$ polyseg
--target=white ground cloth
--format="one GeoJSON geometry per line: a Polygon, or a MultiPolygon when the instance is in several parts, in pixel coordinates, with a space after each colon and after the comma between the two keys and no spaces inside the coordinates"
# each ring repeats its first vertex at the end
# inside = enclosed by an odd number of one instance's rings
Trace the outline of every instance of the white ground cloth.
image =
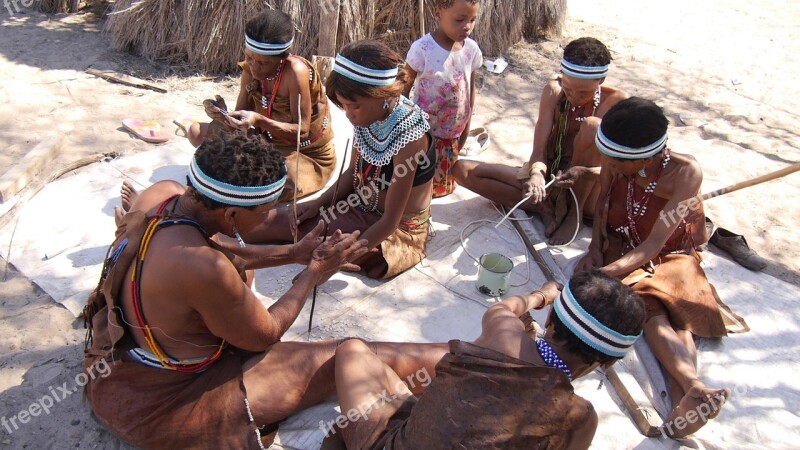
{"type": "MultiPolygon", "coordinates": [[[[753,331],[719,340],[699,340],[700,377],[710,386],[728,386],[735,392],[718,417],[689,440],[649,439],[639,435],[608,382],[598,391],[600,375],[593,374],[575,383],[578,393],[592,402],[601,419],[592,449],[651,448],[796,448],[800,426],[800,356],[800,315],[797,311],[797,288],[767,275],[751,272],[708,251],[704,267],[725,303],[745,318],[753,331]]],[[[428,258],[412,270],[384,283],[349,274],[338,274],[319,289],[312,340],[356,336],[372,340],[443,341],[455,338],[470,340],[479,335],[481,315],[494,301],[475,290],[477,265],[461,248],[460,231],[471,221],[501,216],[488,202],[461,188],[452,196],[434,201],[433,216],[436,234],[428,245],[428,258]]],[[[62,305],[78,315],[90,290],[96,285],[102,260],[114,233],[113,206],[119,204],[119,187],[126,176],[140,189],[165,178],[183,181],[193,149],[183,140],[136,155],[94,165],[47,186],[18,212],[16,218],[0,232],[0,253],[62,305]]],[[[523,285],[511,289],[510,294],[532,291],[546,280],[533,262],[528,280],[524,246],[510,226],[496,230],[487,225],[468,234],[467,247],[473,256],[495,251],[515,259],[512,283],[523,285]]],[[[336,418],[335,402],[328,402],[297,415],[282,425],[274,448],[317,448],[323,436],[318,423],[336,418]]],[[[299,266],[257,271],[255,288],[267,306],[287,289],[299,266]]],[[[556,261],[566,273],[588,243],[588,230],[582,230],[580,241],[554,255],[556,261]]],[[[653,405],[664,414],[666,407],[658,394],[663,388],[663,379],[651,386],[643,366],[627,362],[645,390],[658,398],[653,405]]],[[[285,340],[305,340],[310,300],[285,340]]],[[[334,118],[340,155],[349,132],[346,119],[339,113],[334,118]]],[[[657,370],[640,347],[647,367],[652,374],[657,370]]],[[[492,158],[489,151],[481,159],[492,158]]],[[[543,324],[543,314],[536,317],[543,324]]]]}

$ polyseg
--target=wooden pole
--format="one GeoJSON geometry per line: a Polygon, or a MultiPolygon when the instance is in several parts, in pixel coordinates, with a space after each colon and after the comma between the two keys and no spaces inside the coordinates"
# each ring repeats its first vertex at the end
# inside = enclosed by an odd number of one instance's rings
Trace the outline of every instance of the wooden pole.
{"type": "Polygon", "coordinates": [[[320,3],[321,7],[320,14],[320,18],[319,41],[317,55],[335,57],[338,32],[338,28],[341,5],[340,0],[322,0],[320,3]]]}
{"type": "Polygon", "coordinates": [[[704,194],[688,199],[680,203],[700,202],[740,190],[749,187],[783,177],[795,172],[800,171],[800,163],[796,163],[792,165],[780,170],[767,174],[748,180],[704,194]]]}
{"type": "Polygon", "coordinates": [[[419,18],[420,37],[423,37],[425,34],[425,15],[424,0],[418,0],[419,18]]]}

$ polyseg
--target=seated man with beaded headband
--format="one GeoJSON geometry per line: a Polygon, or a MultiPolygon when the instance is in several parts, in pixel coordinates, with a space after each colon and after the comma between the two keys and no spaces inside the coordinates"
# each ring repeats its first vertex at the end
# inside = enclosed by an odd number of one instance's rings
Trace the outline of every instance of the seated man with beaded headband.
{"type": "Polygon", "coordinates": [[[576,232],[574,201],[567,188],[572,187],[578,200],[579,215],[593,218],[598,186],[596,182],[600,156],[594,144],[594,138],[602,116],[615,104],[628,96],[622,91],[604,84],[611,61],[610,52],[603,43],[594,38],[584,37],[572,41],[565,47],[561,65],[561,75],[547,84],[542,91],[538,117],[534,131],[533,150],[528,161],[520,168],[499,164],[462,160],[454,166],[453,172],[459,184],[495,202],[512,207],[524,198],[531,198],[520,207],[527,211],[540,213],[545,226],[545,233],[551,245],[564,245],[576,232]],[[561,173],[554,186],[545,191],[546,180],[561,173]]]}
{"type": "Polygon", "coordinates": [[[323,443],[323,449],[334,449],[337,438],[342,437],[347,449],[443,449],[458,448],[481,449],[585,449],[589,447],[596,429],[598,418],[591,404],[574,393],[571,381],[588,374],[601,366],[608,367],[624,355],[640,335],[644,318],[644,308],[641,299],[619,281],[598,271],[577,274],[561,291],[556,283],[549,282],[529,295],[509,297],[488,309],[482,320],[482,333],[472,344],[456,340],[450,341],[450,350],[436,366],[436,375],[421,398],[414,398],[393,370],[376,358],[363,343],[351,339],[338,347],[335,358],[337,392],[342,411],[363,411],[323,443]],[[542,336],[529,332],[520,316],[532,309],[540,309],[554,303],[542,336]],[[380,391],[393,401],[376,403],[374,394],[380,391]]]}
{"type": "MultiPolygon", "coordinates": [[[[209,138],[199,147],[191,161],[187,189],[176,182],[164,181],[154,184],[137,197],[130,212],[121,218],[116,240],[110,248],[99,286],[90,297],[83,314],[89,330],[85,353],[85,367],[92,367],[102,359],[112,367],[108,376],[90,379],[83,392],[99,421],[119,438],[141,448],[261,448],[260,432],[269,433],[281,421],[297,411],[334,395],[334,353],[339,341],[305,342],[279,342],[299,314],[312,288],[326,280],[344,264],[365,254],[366,244],[357,231],[350,236],[337,231],[322,243],[322,222],[295,245],[276,246],[247,244],[246,236],[276,204],[288,177],[281,155],[259,137],[236,132],[209,138]],[[266,309],[250,288],[246,270],[292,263],[307,264],[284,295],[266,309]]],[[[446,344],[369,344],[382,360],[407,376],[423,368],[431,370],[446,351],[446,344]]]]}
{"type": "MultiPolygon", "coordinates": [[[[316,200],[298,204],[298,233],[303,234],[311,231],[320,218],[329,224],[329,230],[339,229],[345,232],[361,231],[362,238],[368,241],[368,248],[377,249],[354,262],[370,277],[380,279],[394,276],[412,267],[424,258],[429,228],[432,181],[435,169],[435,147],[429,132],[427,114],[402,95],[407,73],[397,66],[402,62],[399,55],[378,41],[359,41],[347,45],[336,58],[334,68],[327,82],[327,93],[331,101],[343,108],[348,119],[354,126],[354,143],[349,165],[335,184],[316,200]]],[[[295,226],[291,211],[283,210],[269,215],[263,226],[250,235],[255,242],[269,242],[292,239],[290,228],[295,226]]]]}
{"type": "Polygon", "coordinates": [[[702,204],[695,199],[702,183],[702,170],[694,158],[689,155],[673,152],[667,146],[668,119],[655,103],[638,97],[632,97],[620,102],[607,112],[596,136],[596,146],[603,153],[600,197],[596,206],[597,215],[593,225],[593,237],[587,253],[578,264],[576,271],[598,268],[609,275],[619,277],[644,299],[647,315],[643,333],[651,349],[666,371],[673,409],[663,427],[668,436],[681,437],[691,434],[717,415],[730,390],[707,387],[697,376],[697,352],[693,337],[723,337],[729,332],[743,332],[749,329],[742,319],[731,312],[722,302],[700,266],[696,247],[707,241],[702,204]]]}
{"type": "Polygon", "coordinates": [[[242,69],[239,94],[234,111],[228,111],[224,100],[219,96],[214,100],[204,100],[205,111],[213,121],[209,123],[195,123],[186,131],[191,144],[197,146],[208,136],[224,131],[256,129],[284,156],[289,171],[287,185],[280,201],[292,200],[296,185],[298,199],[312,194],[324,187],[332,175],[336,164],[334,137],[327,98],[319,75],[311,63],[299,56],[290,54],[289,50],[294,42],[294,26],[290,17],[283,12],[267,9],[248,21],[246,25],[244,60],[239,65],[242,69]],[[298,120],[299,115],[302,119],[300,126],[300,153],[296,153],[298,120]],[[299,180],[294,180],[299,170],[299,180]]]}

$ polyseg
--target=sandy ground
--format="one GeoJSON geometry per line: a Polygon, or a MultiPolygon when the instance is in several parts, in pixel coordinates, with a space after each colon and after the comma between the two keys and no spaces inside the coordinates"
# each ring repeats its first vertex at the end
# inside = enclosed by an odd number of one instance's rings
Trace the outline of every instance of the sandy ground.
{"type": "MultiPolygon", "coordinates": [[[[509,52],[512,64],[502,76],[484,74],[474,124],[491,128],[495,161],[519,163],[529,154],[540,88],[557,69],[556,59],[563,44],[576,37],[592,34],[608,44],[616,59],[608,81],[634,95],[648,96],[664,107],[682,141],[693,146],[674,150],[694,154],[704,166],[708,190],[743,180],[800,160],[797,148],[800,140],[795,126],[800,105],[800,88],[791,76],[800,72],[800,44],[797,38],[800,3],[769,0],[755,4],[741,0],[722,0],[706,3],[681,0],[655,5],[649,2],[569,0],[570,13],[562,38],[517,46],[509,52]]],[[[109,49],[109,36],[100,33],[101,24],[93,14],[49,17],[28,11],[10,18],[6,10],[0,10],[0,98],[4,113],[0,118],[0,174],[6,171],[47,135],[58,132],[66,136],[59,156],[43,172],[48,173],[67,163],[98,152],[114,151],[124,153],[147,151],[152,145],[133,139],[119,127],[121,119],[131,116],[158,120],[169,134],[174,130],[170,120],[181,114],[201,114],[200,101],[216,93],[234,99],[236,79],[201,77],[185,68],[153,63],[109,49]],[[170,91],[166,95],[108,83],[83,72],[89,67],[115,70],[156,81],[170,91]]],[[[48,386],[59,386],[73,393],[18,428],[0,423],[0,446],[12,448],[120,448],[120,443],[94,423],[76,392],[84,333],[82,324],[13,268],[0,262],[0,414],[11,417],[48,393],[48,386]]],[[[745,235],[750,245],[771,261],[767,273],[800,286],[799,232],[795,229],[800,220],[800,174],[707,203],[709,214],[717,224],[745,235]]]]}

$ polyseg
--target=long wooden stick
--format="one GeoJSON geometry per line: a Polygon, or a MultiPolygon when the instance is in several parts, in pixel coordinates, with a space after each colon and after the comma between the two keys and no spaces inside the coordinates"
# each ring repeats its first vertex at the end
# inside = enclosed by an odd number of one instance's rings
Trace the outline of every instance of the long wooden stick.
{"type": "MultiPolygon", "coordinates": [[[[622,401],[630,417],[642,435],[650,437],[654,437],[660,434],[658,425],[655,421],[658,415],[652,405],[633,378],[625,369],[624,366],[619,366],[622,377],[612,368],[606,369],[605,375],[622,401]]],[[[511,221],[518,231],[526,247],[548,280],[554,281],[564,284],[566,280],[561,270],[546,250],[548,245],[543,242],[538,250],[519,221],[511,221]]]]}
{"type": "Polygon", "coordinates": [[[418,0],[419,17],[420,37],[423,37],[425,34],[425,15],[424,0],[418,0]]]}
{"type": "MultiPolygon", "coordinates": [[[[348,139],[346,143],[345,152],[339,174],[334,185],[334,190],[333,195],[329,209],[332,209],[337,200],[338,192],[338,188],[350,150],[350,139],[348,139]]],[[[310,312],[308,329],[307,340],[310,340],[312,326],[313,324],[313,318],[315,307],[317,292],[317,286],[315,285],[313,290],[311,310],[310,312]]],[[[326,241],[328,233],[328,221],[325,220],[323,235],[323,243],[326,241]]]]}
{"type": "Polygon", "coordinates": [[[293,219],[295,224],[294,228],[294,244],[297,244],[299,232],[297,228],[297,222],[298,218],[297,211],[297,196],[299,177],[300,155],[300,141],[302,122],[302,95],[298,93],[298,122],[296,150],[296,157],[293,199],[293,219]]]}
{"type": "Polygon", "coordinates": [[[800,171],[800,163],[796,163],[783,169],[773,172],[748,180],[741,182],[700,195],[685,200],[681,203],[684,207],[688,206],[692,203],[696,204],[700,202],[734,192],[745,188],[750,187],[769,181],[784,177],[795,172],[800,171]]]}

